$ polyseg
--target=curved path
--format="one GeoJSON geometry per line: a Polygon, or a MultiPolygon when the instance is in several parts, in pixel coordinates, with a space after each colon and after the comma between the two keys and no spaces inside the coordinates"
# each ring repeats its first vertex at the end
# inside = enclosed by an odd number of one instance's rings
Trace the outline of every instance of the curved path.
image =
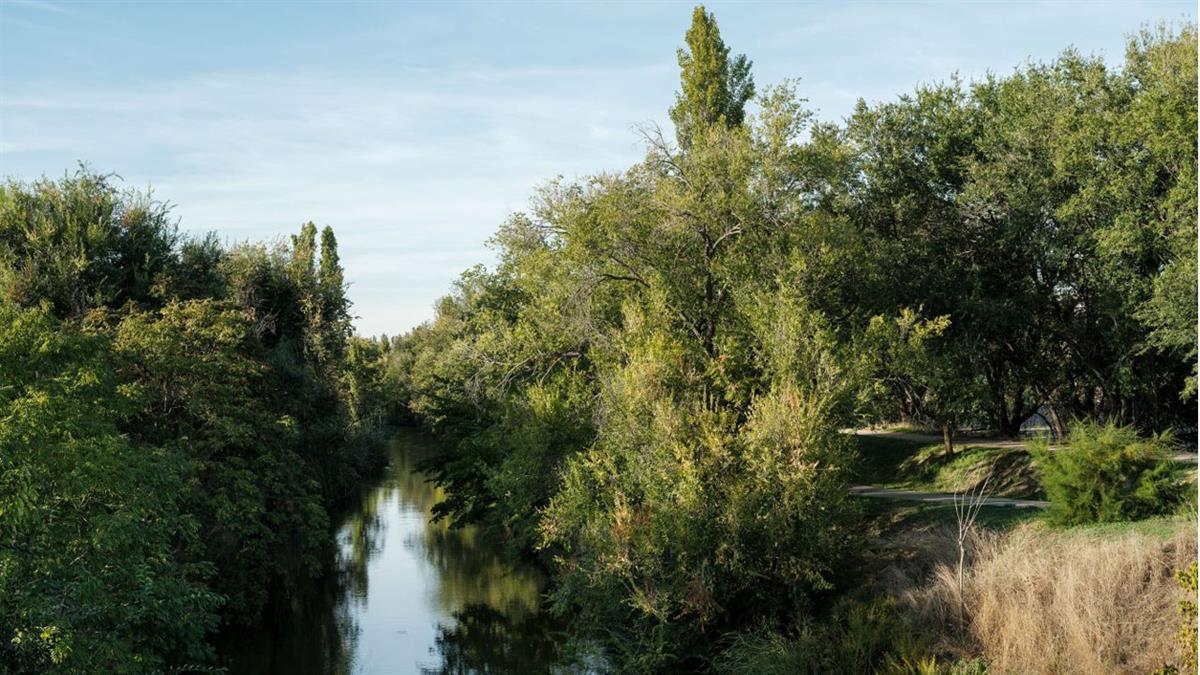
{"type": "MultiPolygon", "coordinates": [[[[887,438],[930,444],[943,444],[943,436],[930,433],[865,429],[844,429],[842,433],[864,436],[887,438]]],[[[954,447],[978,447],[1027,449],[1025,442],[1021,440],[998,438],[986,438],[967,435],[955,435],[954,442],[954,447]]]]}
{"type": "MultiPolygon", "coordinates": [[[[842,432],[856,435],[889,438],[931,444],[941,444],[944,439],[939,435],[916,432],[879,430],[868,429],[846,429],[842,432]]],[[[954,443],[956,448],[984,447],[993,448],[1020,449],[1028,449],[1025,440],[979,437],[968,435],[956,436],[954,443]]],[[[1175,461],[1196,464],[1199,460],[1196,452],[1179,451],[1172,454],[1171,458],[1175,461]]],[[[1057,447],[1054,443],[1049,446],[1052,450],[1057,447]]]]}
{"type": "MultiPolygon", "coordinates": [[[[859,496],[909,501],[944,503],[953,503],[956,498],[961,496],[953,493],[935,492],[926,492],[862,485],[850,487],[850,493],[859,496]]],[[[1009,497],[986,497],[982,503],[986,506],[1004,506],[1018,508],[1045,508],[1050,505],[1048,501],[1008,498],[1009,497]]]]}

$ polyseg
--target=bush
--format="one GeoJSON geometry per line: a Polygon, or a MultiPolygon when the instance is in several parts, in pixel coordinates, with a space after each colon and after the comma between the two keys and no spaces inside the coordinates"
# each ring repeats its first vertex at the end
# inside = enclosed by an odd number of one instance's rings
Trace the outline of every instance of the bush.
{"type": "Polygon", "coordinates": [[[1139,438],[1134,429],[1110,424],[1079,423],[1072,428],[1067,446],[1051,450],[1045,444],[1032,449],[1050,505],[1047,513],[1052,522],[1068,525],[1135,520],[1171,512],[1185,494],[1185,487],[1177,478],[1169,456],[1172,439],[1169,433],[1155,435],[1147,439],[1139,438]]]}
{"type": "Polygon", "coordinates": [[[714,636],[791,623],[811,616],[837,581],[855,533],[855,506],[848,494],[846,477],[853,460],[848,437],[837,432],[836,409],[846,398],[848,376],[822,317],[781,293],[755,308],[753,337],[761,341],[758,364],[770,377],[739,422],[737,411],[717,407],[702,382],[705,356],[678,337],[678,329],[659,319],[665,312],[630,308],[619,361],[604,364],[597,408],[596,443],[567,460],[560,488],[545,511],[541,525],[546,548],[557,556],[561,581],[553,596],[559,610],[570,613],[574,626],[596,632],[618,652],[616,667],[622,672],[685,671],[712,653],[714,636]],[[604,630],[612,624],[632,627],[626,634],[604,630]]]}
{"type": "Polygon", "coordinates": [[[1188,568],[1176,572],[1176,578],[1181,586],[1188,594],[1188,599],[1180,601],[1180,610],[1183,616],[1183,622],[1178,637],[1184,648],[1187,672],[1197,672],[1197,658],[1200,647],[1198,642],[1197,607],[1197,590],[1198,568],[1197,562],[1192,562],[1188,568]]]}
{"type": "MultiPolygon", "coordinates": [[[[1179,602],[1180,611],[1183,616],[1182,625],[1177,635],[1178,642],[1182,645],[1184,654],[1184,673],[1197,673],[1198,641],[1197,610],[1197,562],[1193,561],[1189,567],[1176,571],[1175,576],[1179,584],[1188,593],[1188,599],[1179,602]]],[[[1153,675],[1178,675],[1181,671],[1175,665],[1167,664],[1155,671],[1153,675]]]]}
{"type": "Polygon", "coordinates": [[[903,674],[968,673],[972,671],[954,663],[941,663],[930,653],[928,642],[914,633],[897,610],[896,602],[890,596],[866,602],[846,599],[836,604],[826,621],[807,620],[786,635],[774,630],[740,632],[727,639],[727,646],[713,659],[713,668],[717,673],[766,675],[775,674],[864,673],[869,672],[903,674]]]}

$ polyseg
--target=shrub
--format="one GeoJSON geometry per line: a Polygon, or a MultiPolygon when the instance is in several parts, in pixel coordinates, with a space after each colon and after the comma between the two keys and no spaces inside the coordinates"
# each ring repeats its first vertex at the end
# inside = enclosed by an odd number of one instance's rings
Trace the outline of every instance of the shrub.
{"type": "Polygon", "coordinates": [[[1069,525],[1134,520],[1170,512],[1184,496],[1185,487],[1177,478],[1168,454],[1172,440],[1170,433],[1157,434],[1147,439],[1139,438],[1134,429],[1110,424],[1079,423],[1072,428],[1067,447],[1050,449],[1044,444],[1032,449],[1050,505],[1048,516],[1052,522],[1069,525]]]}
{"type": "Polygon", "coordinates": [[[885,675],[981,675],[987,671],[986,662],[980,659],[961,660],[943,659],[931,652],[929,640],[914,632],[906,618],[901,615],[893,598],[885,596],[867,602],[846,598],[836,604],[825,621],[807,620],[786,634],[773,630],[739,632],[726,639],[726,646],[711,663],[717,673],[766,675],[779,674],[795,675],[833,673],[879,673],[885,675]]]}
{"type": "Polygon", "coordinates": [[[1180,601],[1180,610],[1183,616],[1183,623],[1179,633],[1179,639],[1185,650],[1185,661],[1187,668],[1187,672],[1197,672],[1198,641],[1197,608],[1197,589],[1198,569],[1197,562],[1192,562],[1188,568],[1177,572],[1176,577],[1181,586],[1188,592],[1188,599],[1180,601]]]}
{"type": "Polygon", "coordinates": [[[888,672],[904,669],[905,665],[929,662],[922,645],[916,643],[897,613],[894,601],[890,598],[880,598],[867,603],[853,600],[838,602],[825,622],[812,619],[802,621],[799,628],[786,635],[771,629],[736,633],[728,639],[728,644],[713,661],[714,670],[721,673],[790,674],[842,672],[888,672]]]}
{"type": "Polygon", "coordinates": [[[848,495],[846,478],[853,459],[847,436],[837,433],[835,407],[847,398],[845,369],[820,316],[786,299],[764,303],[753,337],[762,337],[761,368],[771,376],[739,422],[737,411],[713,404],[712,391],[703,385],[703,352],[678,339],[675,328],[658,320],[665,312],[629,309],[621,362],[606,364],[597,404],[597,439],[591,448],[568,459],[560,487],[541,521],[545,547],[555,555],[562,576],[553,597],[560,611],[570,611],[574,627],[593,627],[621,651],[638,655],[634,662],[618,658],[621,672],[681,670],[710,655],[714,635],[789,623],[807,616],[838,579],[854,530],[855,505],[848,495]],[[633,629],[617,635],[603,628],[619,624],[633,629]]]}

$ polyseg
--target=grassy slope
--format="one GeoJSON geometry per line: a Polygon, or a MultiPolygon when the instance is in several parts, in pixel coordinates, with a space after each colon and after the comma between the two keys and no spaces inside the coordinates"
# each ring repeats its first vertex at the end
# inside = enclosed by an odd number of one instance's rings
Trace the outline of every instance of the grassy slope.
{"type": "Polygon", "coordinates": [[[1033,471],[1029,454],[1021,449],[985,447],[961,447],[951,456],[946,456],[941,445],[903,439],[872,436],[855,436],[861,460],[857,481],[869,484],[925,491],[954,492],[969,490],[977,485],[990,471],[994,471],[989,494],[997,496],[1040,498],[1043,494],[1033,471]]]}

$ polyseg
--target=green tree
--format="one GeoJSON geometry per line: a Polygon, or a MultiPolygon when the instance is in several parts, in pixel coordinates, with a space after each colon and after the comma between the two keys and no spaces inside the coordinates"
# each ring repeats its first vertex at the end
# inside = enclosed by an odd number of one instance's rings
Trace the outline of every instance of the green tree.
{"type": "Polygon", "coordinates": [[[93,173],[84,168],[55,182],[45,178],[27,185],[10,180],[0,188],[0,299],[28,307],[47,301],[59,317],[79,317],[94,307],[119,307],[128,302],[150,306],[157,304],[151,292],[157,279],[173,265],[178,237],[167,206],[144,193],[118,191],[113,176],[93,173]]]}
{"type": "Polygon", "coordinates": [[[297,284],[311,279],[316,272],[317,246],[317,230],[315,224],[310,221],[302,225],[299,234],[291,236],[292,246],[292,263],[297,284]]]}
{"type": "Polygon", "coordinates": [[[1122,192],[1124,213],[1105,234],[1104,249],[1120,254],[1142,247],[1150,248],[1149,255],[1142,254],[1151,284],[1150,293],[1136,314],[1150,330],[1146,346],[1163,351],[1193,368],[1181,392],[1185,399],[1195,396],[1197,355],[1196,254],[1197,110],[1197,35],[1195,23],[1171,32],[1162,26],[1156,31],[1144,30],[1128,41],[1125,78],[1137,94],[1115,129],[1122,142],[1133,149],[1122,172],[1133,179],[1114,185],[1122,192]]]}
{"type": "Polygon", "coordinates": [[[296,421],[271,409],[258,392],[271,386],[270,370],[254,356],[249,314],[213,300],[169,304],[157,313],[133,313],[117,325],[114,349],[140,409],[127,425],[128,433],[148,443],[170,447],[193,461],[190,478],[178,488],[205,533],[204,557],[217,565],[216,588],[228,598],[226,615],[244,622],[253,621],[274,591],[286,595],[295,591],[303,581],[316,573],[328,520],[321,501],[320,489],[298,452],[299,432],[296,421]]]}
{"type": "MultiPolygon", "coordinates": [[[[962,199],[978,225],[995,230],[995,238],[1020,256],[1009,260],[1008,273],[998,269],[994,286],[1012,289],[1004,295],[1020,299],[1024,312],[1011,323],[1023,334],[1009,339],[1028,365],[1023,368],[1010,358],[1012,374],[1039,400],[1071,415],[1110,419],[1158,430],[1187,415],[1173,396],[1163,394],[1182,390],[1189,365],[1180,350],[1146,350],[1148,334],[1138,315],[1144,313],[1161,272],[1172,258],[1169,231],[1182,231],[1180,215],[1165,219],[1159,214],[1172,213],[1167,195],[1191,193],[1194,153],[1166,150],[1155,140],[1169,130],[1180,143],[1196,141],[1182,101],[1195,100],[1195,92],[1163,70],[1135,75],[1137,66],[1115,73],[1097,59],[1087,59],[1069,51],[1052,63],[1030,66],[1011,77],[978,87],[974,95],[990,120],[980,140],[981,159],[972,167],[972,182],[962,199]],[[1172,121],[1158,128],[1142,126],[1151,115],[1172,121]],[[1170,101],[1148,116],[1144,111],[1162,97],[1170,101]]],[[[1194,238],[1194,212],[1183,236],[1194,238]]],[[[1187,54],[1186,40],[1180,40],[1177,55],[1187,54]]]]}
{"type": "Polygon", "coordinates": [[[1007,77],[991,77],[965,90],[957,81],[923,88],[895,102],[857,108],[844,137],[854,152],[854,171],[842,175],[827,208],[850,219],[866,241],[865,258],[843,303],[848,313],[892,315],[915,305],[951,319],[942,351],[957,354],[964,381],[981,378],[987,388],[965,390],[1001,432],[1012,435],[1029,415],[1042,408],[1061,433],[1067,417],[1111,418],[1158,430],[1184,419],[1183,406],[1162,394],[1186,388],[1195,337],[1192,302],[1194,249],[1194,153],[1177,149],[1194,147],[1194,86],[1186,75],[1194,48],[1194,29],[1186,27],[1177,34],[1145,35],[1131,43],[1127,69],[1118,72],[1069,50],[1051,63],[1030,64],[1007,77]]]}
{"type": "Polygon", "coordinates": [[[755,94],[750,62],[743,54],[730,59],[729,49],[722,40],[714,16],[700,5],[693,9],[692,23],[685,35],[686,49],[678,49],[678,60],[681,71],[681,91],[677,95],[676,103],[670,110],[670,117],[675,126],[680,148],[689,148],[694,135],[715,124],[737,126],[743,122],[745,105],[755,94]]]}
{"type": "Polygon", "coordinates": [[[160,672],[165,666],[204,662],[210,653],[204,639],[216,624],[221,597],[206,586],[215,569],[200,555],[202,531],[179,489],[191,471],[190,463],[173,449],[136,442],[120,431],[136,406],[112,369],[107,336],[61,324],[44,309],[21,310],[0,304],[0,462],[0,669],[22,672],[115,673],[160,672]]]}
{"type": "Polygon", "coordinates": [[[665,324],[662,306],[627,310],[621,362],[604,379],[598,409],[597,440],[587,452],[570,458],[562,489],[553,498],[542,525],[546,544],[556,551],[564,581],[555,596],[585,626],[596,626],[602,634],[619,625],[627,628],[610,634],[623,654],[621,667],[637,670],[668,670],[708,651],[715,635],[759,622],[786,621],[804,613],[819,593],[832,587],[837,562],[850,541],[850,510],[845,483],[852,456],[836,429],[854,380],[842,366],[833,334],[793,291],[766,292],[750,311],[760,367],[769,379],[740,424],[731,412],[708,406],[696,360],[686,353],[699,347],[665,324]]]}
{"type": "Polygon", "coordinates": [[[332,354],[332,358],[336,359],[341,356],[341,347],[350,336],[352,331],[349,301],[346,295],[346,285],[338,251],[338,244],[332,227],[327,226],[321,230],[320,247],[320,257],[317,280],[321,304],[319,330],[322,336],[321,341],[328,345],[326,349],[332,354]]]}
{"type": "Polygon", "coordinates": [[[177,238],[166,207],[139,193],[117,191],[110,178],[83,170],[73,177],[27,185],[9,181],[0,191],[0,524],[0,670],[24,672],[153,672],[206,663],[212,656],[205,639],[220,623],[254,623],[269,604],[291,602],[331,548],[327,509],[352,495],[365,474],[379,465],[372,397],[373,364],[343,359],[351,324],[332,232],[326,231],[321,270],[316,265],[315,225],[305,225],[291,247],[244,244],[227,251],[214,238],[177,238]]]}
{"type": "Polygon", "coordinates": [[[344,272],[341,265],[337,246],[337,241],[332,227],[327,226],[321,231],[320,250],[320,260],[318,272],[318,281],[323,299],[326,305],[324,311],[328,321],[344,321],[348,319],[345,298],[345,289],[344,272]]]}
{"type": "Polygon", "coordinates": [[[871,385],[864,388],[867,406],[878,417],[893,420],[898,412],[901,419],[933,424],[942,430],[944,448],[947,455],[953,453],[953,438],[960,424],[971,419],[977,411],[976,405],[983,396],[977,379],[970,373],[968,358],[950,351],[955,345],[946,341],[939,345],[939,340],[950,324],[949,317],[945,316],[924,320],[918,312],[905,307],[894,320],[878,316],[872,318],[865,333],[864,345],[871,363],[871,385]]]}

